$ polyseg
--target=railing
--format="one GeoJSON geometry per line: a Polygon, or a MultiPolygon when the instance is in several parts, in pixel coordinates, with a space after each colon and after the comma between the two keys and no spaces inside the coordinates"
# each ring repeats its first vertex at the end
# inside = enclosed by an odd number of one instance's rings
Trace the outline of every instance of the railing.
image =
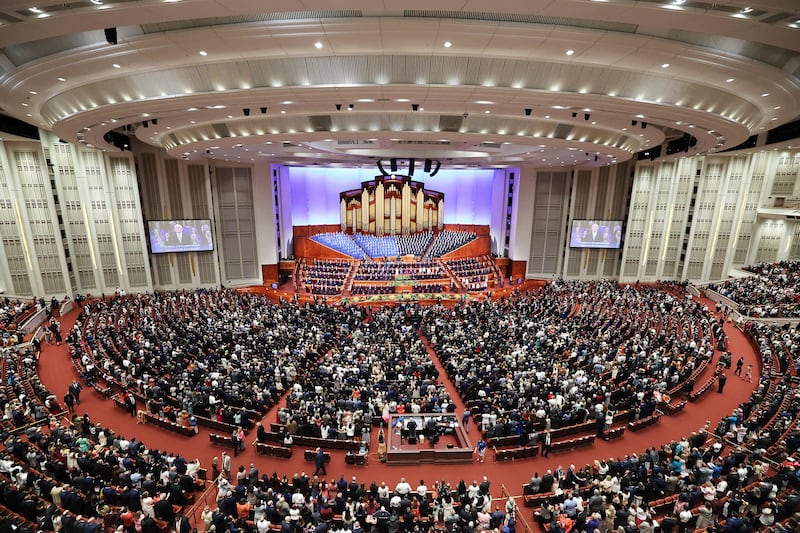
{"type": "Polygon", "coordinates": [[[74,300],[70,299],[62,303],[59,310],[60,314],[60,316],[64,316],[70,312],[74,307],[74,300]]]}
{"type": "Polygon", "coordinates": [[[216,501],[217,483],[218,479],[206,480],[206,487],[202,494],[195,497],[195,501],[184,514],[191,523],[193,528],[197,528],[198,531],[203,530],[201,514],[207,504],[212,509],[216,507],[216,501]]]}
{"type": "Polygon", "coordinates": [[[501,494],[504,499],[512,498],[515,502],[515,511],[514,516],[516,524],[521,524],[523,529],[524,533],[533,533],[533,529],[526,519],[524,515],[520,510],[520,505],[516,503],[517,496],[512,496],[507,490],[504,484],[501,484],[501,494]]]}
{"type": "Polygon", "coordinates": [[[21,324],[20,328],[26,335],[34,331],[46,320],[47,314],[47,309],[43,308],[36,312],[30,317],[21,324]]]}

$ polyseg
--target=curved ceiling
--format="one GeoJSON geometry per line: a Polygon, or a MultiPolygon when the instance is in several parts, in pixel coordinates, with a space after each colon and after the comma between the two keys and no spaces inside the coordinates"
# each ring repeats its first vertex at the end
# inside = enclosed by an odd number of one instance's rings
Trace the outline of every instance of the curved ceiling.
{"type": "Polygon", "coordinates": [[[489,12],[485,2],[442,0],[433,12],[427,2],[342,0],[335,7],[322,0],[280,0],[269,4],[239,0],[84,0],[73,2],[7,0],[0,9],[0,100],[3,112],[54,132],[60,138],[109,150],[117,149],[106,141],[109,131],[124,132],[184,159],[217,158],[243,162],[268,161],[289,164],[350,165],[391,157],[441,160],[445,166],[513,166],[603,165],[626,160],[642,150],[668,157],[730,149],[753,135],[796,119],[800,110],[800,3],[775,0],[704,2],[684,0],[498,0],[489,12]],[[106,28],[114,28],[117,43],[107,42],[106,28]]]}

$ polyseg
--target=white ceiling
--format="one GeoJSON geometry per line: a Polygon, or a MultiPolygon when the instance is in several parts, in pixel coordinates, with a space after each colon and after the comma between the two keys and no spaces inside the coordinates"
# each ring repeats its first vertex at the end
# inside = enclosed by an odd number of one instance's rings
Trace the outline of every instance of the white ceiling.
{"type": "Polygon", "coordinates": [[[277,0],[269,3],[235,0],[69,2],[41,0],[36,3],[6,0],[0,8],[0,105],[5,113],[52,131],[63,139],[114,150],[103,138],[108,131],[126,129],[140,141],[165,148],[176,157],[282,162],[290,164],[370,164],[371,158],[435,158],[450,166],[601,165],[624,160],[686,134],[698,140],[689,153],[723,150],[738,145],[748,137],[798,118],[800,105],[800,1],[783,0],[703,2],[608,0],[495,0],[489,7],[486,2],[441,0],[432,12],[428,1],[337,1],[335,7],[323,0],[277,0]],[[107,44],[102,29],[117,27],[118,44],[107,44]]]}

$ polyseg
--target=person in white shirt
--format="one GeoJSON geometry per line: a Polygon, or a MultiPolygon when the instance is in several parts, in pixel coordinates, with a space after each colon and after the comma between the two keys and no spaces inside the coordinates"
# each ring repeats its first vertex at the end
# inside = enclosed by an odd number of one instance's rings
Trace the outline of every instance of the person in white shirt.
{"type": "Polygon", "coordinates": [[[425,484],[424,480],[420,480],[420,483],[417,488],[416,491],[420,499],[426,498],[428,489],[426,485],[425,484]]]}
{"type": "Polygon", "coordinates": [[[403,476],[400,481],[396,486],[395,491],[398,495],[404,496],[408,495],[412,490],[411,486],[406,480],[403,476]]]}

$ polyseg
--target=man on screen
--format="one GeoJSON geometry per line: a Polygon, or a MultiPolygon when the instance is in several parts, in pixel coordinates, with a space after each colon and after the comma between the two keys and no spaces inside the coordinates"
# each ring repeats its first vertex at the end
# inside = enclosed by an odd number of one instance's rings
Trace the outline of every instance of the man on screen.
{"type": "Polygon", "coordinates": [[[187,231],[179,222],[174,222],[172,231],[167,232],[165,243],[166,246],[192,246],[196,244],[192,237],[192,232],[190,227],[187,231]]]}
{"type": "Polygon", "coordinates": [[[596,222],[591,224],[591,230],[584,235],[584,242],[593,243],[606,243],[608,240],[607,236],[605,232],[601,231],[600,226],[596,222]]]}

